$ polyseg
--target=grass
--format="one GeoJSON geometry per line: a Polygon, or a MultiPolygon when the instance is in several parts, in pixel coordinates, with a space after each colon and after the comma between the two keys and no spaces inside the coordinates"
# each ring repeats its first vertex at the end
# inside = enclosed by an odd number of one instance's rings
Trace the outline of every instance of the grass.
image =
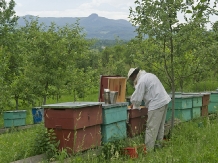
{"type": "MultiPolygon", "coordinates": [[[[200,162],[209,163],[218,162],[217,151],[218,153],[218,120],[217,116],[209,118],[201,118],[191,121],[182,123],[175,127],[173,131],[173,134],[170,140],[165,142],[165,147],[164,148],[149,152],[146,154],[140,153],[139,158],[135,159],[130,159],[122,155],[119,152],[118,147],[110,157],[106,159],[104,153],[101,151],[97,157],[93,150],[88,150],[91,154],[84,156],[84,152],[77,155],[68,159],[72,162],[85,163],[112,162],[116,163],[123,162],[129,163],[133,162],[164,163],[172,163],[170,162],[179,163],[192,163],[200,162]]],[[[37,132],[42,126],[39,125],[27,130],[15,131],[15,130],[5,134],[0,135],[0,154],[1,162],[5,163],[32,156],[39,154],[42,147],[36,146],[37,142],[40,143],[38,132],[37,132]]],[[[66,154],[63,158],[64,152],[63,151],[56,155],[56,158],[62,159],[66,157],[66,154]]],[[[120,141],[120,146],[128,146],[124,142],[120,141]]],[[[108,148],[109,153],[112,148],[108,148]]],[[[134,141],[141,141],[141,139],[137,139],[139,140],[134,141]]],[[[114,145],[111,143],[111,147],[114,145]]]]}
{"type": "MultiPolygon", "coordinates": [[[[198,162],[209,163],[218,162],[217,154],[218,150],[218,118],[216,114],[212,117],[200,118],[188,122],[184,122],[174,128],[172,136],[170,140],[165,142],[165,147],[164,148],[149,152],[147,154],[139,153],[139,158],[135,159],[131,159],[127,157],[122,155],[120,151],[121,148],[127,146],[127,141],[123,141],[121,140],[117,143],[111,143],[109,146],[108,144],[103,146],[103,150],[99,150],[97,154],[95,150],[89,150],[85,152],[79,153],[73,157],[67,158],[72,162],[85,163],[89,162],[92,163],[96,163],[100,162],[105,163],[111,162],[118,163],[120,162],[125,163],[137,162],[160,163],[192,163],[198,162]],[[105,150],[110,153],[110,157],[105,157],[105,150]]],[[[43,123],[42,125],[37,125],[30,129],[22,130],[22,131],[15,128],[10,129],[7,133],[0,135],[0,163],[6,163],[25,158],[36,155],[41,153],[45,153],[49,148],[53,156],[53,160],[59,160],[61,163],[68,156],[65,151],[54,152],[54,146],[49,146],[45,143],[46,139],[43,134],[46,130],[43,123]]],[[[27,108],[27,115],[26,124],[32,124],[33,122],[31,108],[27,108]]],[[[96,93],[91,100],[85,98],[78,101],[95,101],[99,97],[96,93]]],[[[69,102],[72,97],[65,97],[58,102],[69,102]]],[[[143,143],[143,139],[130,139],[139,144],[143,143]]],[[[49,99],[48,103],[56,103],[53,99],[49,99]]],[[[3,118],[0,118],[0,126],[3,126],[3,118]]],[[[45,160],[42,162],[50,162],[45,160]]]]}
{"type": "MultiPolygon", "coordinates": [[[[129,159],[122,156],[118,156],[117,158],[113,157],[109,162],[129,162],[127,163],[134,162],[163,163],[197,163],[195,162],[213,163],[218,162],[217,154],[218,150],[218,129],[217,131],[218,123],[218,118],[215,117],[210,120],[207,118],[201,118],[193,121],[181,123],[181,124],[174,128],[172,137],[169,141],[165,142],[165,146],[164,148],[149,152],[145,155],[141,153],[138,159],[129,159]]],[[[89,160],[89,162],[99,162],[97,161],[106,162],[110,160],[103,160],[102,161],[100,157],[99,160],[95,159],[89,160]]],[[[84,163],[88,160],[86,160],[83,161],[84,163]]],[[[73,157],[71,161],[74,161],[73,157]]]]}
{"type": "MultiPolygon", "coordinates": [[[[32,111],[32,107],[30,106],[28,107],[26,106],[22,108],[25,108],[20,110],[25,110],[27,111],[26,124],[26,125],[33,124],[33,118],[32,111]]],[[[92,95],[82,98],[80,98],[76,101],[86,101],[93,102],[98,101],[98,93],[93,93],[92,95]]],[[[64,95],[66,96],[62,96],[58,101],[58,103],[65,102],[72,102],[74,101],[72,96],[70,95],[64,95]]],[[[4,122],[3,113],[1,114],[0,112],[0,128],[3,128],[4,126],[4,122]]],[[[50,104],[57,103],[57,100],[51,98],[47,100],[47,104],[50,104]]],[[[37,107],[41,107],[39,106],[34,106],[37,107]]]]}
{"type": "Polygon", "coordinates": [[[38,154],[35,150],[34,143],[36,139],[38,131],[37,133],[38,128],[41,126],[37,125],[32,128],[27,130],[18,130],[15,128],[11,128],[7,133],[0,135],[0,157],[1,163],[6,163],[29,157],[34,155],[38,154]]]}

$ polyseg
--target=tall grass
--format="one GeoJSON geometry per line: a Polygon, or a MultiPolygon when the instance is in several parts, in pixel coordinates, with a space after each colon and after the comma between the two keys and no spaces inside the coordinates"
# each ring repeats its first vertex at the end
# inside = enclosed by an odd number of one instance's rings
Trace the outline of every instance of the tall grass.
{"type": "MultiPolygon", "coordinates": [[[[123,162],[129,163],[133,162],[162,163],[188,163],[205,162],[211,163],[218,162],[217,151],[218,153],[218,119],[216,115],[209,119],[208,117],[204,118],[200,118],[192,121],[186,122],[181,123],[174,128],[172,136],[169,140],[164,143],[166,145],[161,149],[155,151],[151,151],[146,154],[139,153],[139,158],[135,159],[131,159],[128,157],[121,154],[120,151],[114,153],[111,157],[106,159],[104,154],[101,149],[97,154],[95,150],[89,150],[86,152],[80,153],[75,156],[68,158],[71,162],[85,163],[112,162],[116,163],[123,162]]],[[[43,147],[37,146],[33,144],[40,143],[40,135],[37,135],[40,126],[36,127],[26,130],[21,131],[17,131],[0,135],[0,162],[5,163],[24,158],[38,154],[43,147]]],[[[119,146],[127,146],[127,144],[122,144],[121,140],[119,146]]],[[[57,155],[61,157],[61,154],[57,155]]],[[[109,150],[110,153],[110,147],[109,150]]]]}
{"type": "MultiPolygon", "coordinates": [[[[40,149],[36,149],[35,143],[35,139],[36,141],[38,136],[39,137],[42,135],[39,135],[37,131],[40,130],[44,130],[42,126],[38,125],[37,125],[32,128],[24,130],[19,130],[15,128],[11,128],[7,133],[3,134],[0,135],[0,162],[3,163],[7,163],[21,159],[40,154],[40,149]]],[[[42,137],[41,137],[42,139],[44,138],[42,137]]],[[[39,143],[41,142],[36,142],[39,143]]]]}

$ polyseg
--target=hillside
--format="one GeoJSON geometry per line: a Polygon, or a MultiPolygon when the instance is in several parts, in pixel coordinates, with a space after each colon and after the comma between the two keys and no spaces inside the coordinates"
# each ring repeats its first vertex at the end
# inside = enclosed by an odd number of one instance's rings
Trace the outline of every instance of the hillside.
{"type": "MultiPolygon", "coordinates": [[[[83,27],[88,39],[93,38],[101,39],[102,40],[114,40],[118,37],[123,40],[129,40],[135,37],[136,35],[135,31],[135,27],[132,26],[131,23],[126,20],[122,19],[116,20],[98,16],[97,14],[91,14],[90,16],[86,17],[39,17],[38,19],[39,23],[45,23],[45,25],[49,26],[51,22],[55,22],[58,26],[63,26],[67,24],[73,24],[78,20],[79,20],[80,26],[83,27]]],[[[21,17],[19,18],[18,23],[19,26],[24,26],[25,24],[24,18],[29,19],[31,15],[26,15],[28,16],[21,17]]]]}

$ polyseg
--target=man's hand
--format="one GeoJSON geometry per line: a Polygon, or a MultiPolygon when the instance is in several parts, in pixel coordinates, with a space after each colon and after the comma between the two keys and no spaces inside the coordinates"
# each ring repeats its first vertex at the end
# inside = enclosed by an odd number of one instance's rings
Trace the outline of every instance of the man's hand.
{"type": "Polygon", "coordinates": [[[130,107],[130,109],[133,109],[133,104],[131,104],[130,107]]]}

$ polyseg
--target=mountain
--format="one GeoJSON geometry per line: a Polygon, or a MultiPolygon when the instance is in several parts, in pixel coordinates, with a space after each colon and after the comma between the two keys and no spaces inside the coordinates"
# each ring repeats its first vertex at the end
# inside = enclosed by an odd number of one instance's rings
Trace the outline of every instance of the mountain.
{"type": "MultiPolygon", "coordinates": [[[[135,27],[133,27],[131,23],[126,20],[122,19],[116,20],[98,16],[97,14],[91,14],[90,16],[86,17],[39,17],[38,20],[39,23],[45,23],[46,26],[49,26],[53,21],[57,25],[61,27],[67,24],[74,24],[78,19],[79,21],[80,27],[83,27],[88,39],[93,38],[95,38],[103,40],[114,40],[118,37],[123,40],[129,40],[135,37],[136,35],[135,31],[135,27]]],[[[34,17],[35,16],[25,15],[27,16],[20,17],[18,21],[18,25],[20,26],[24,26],[25,24],[24,18],[28,20],[30,17],[34,17]]]]}

